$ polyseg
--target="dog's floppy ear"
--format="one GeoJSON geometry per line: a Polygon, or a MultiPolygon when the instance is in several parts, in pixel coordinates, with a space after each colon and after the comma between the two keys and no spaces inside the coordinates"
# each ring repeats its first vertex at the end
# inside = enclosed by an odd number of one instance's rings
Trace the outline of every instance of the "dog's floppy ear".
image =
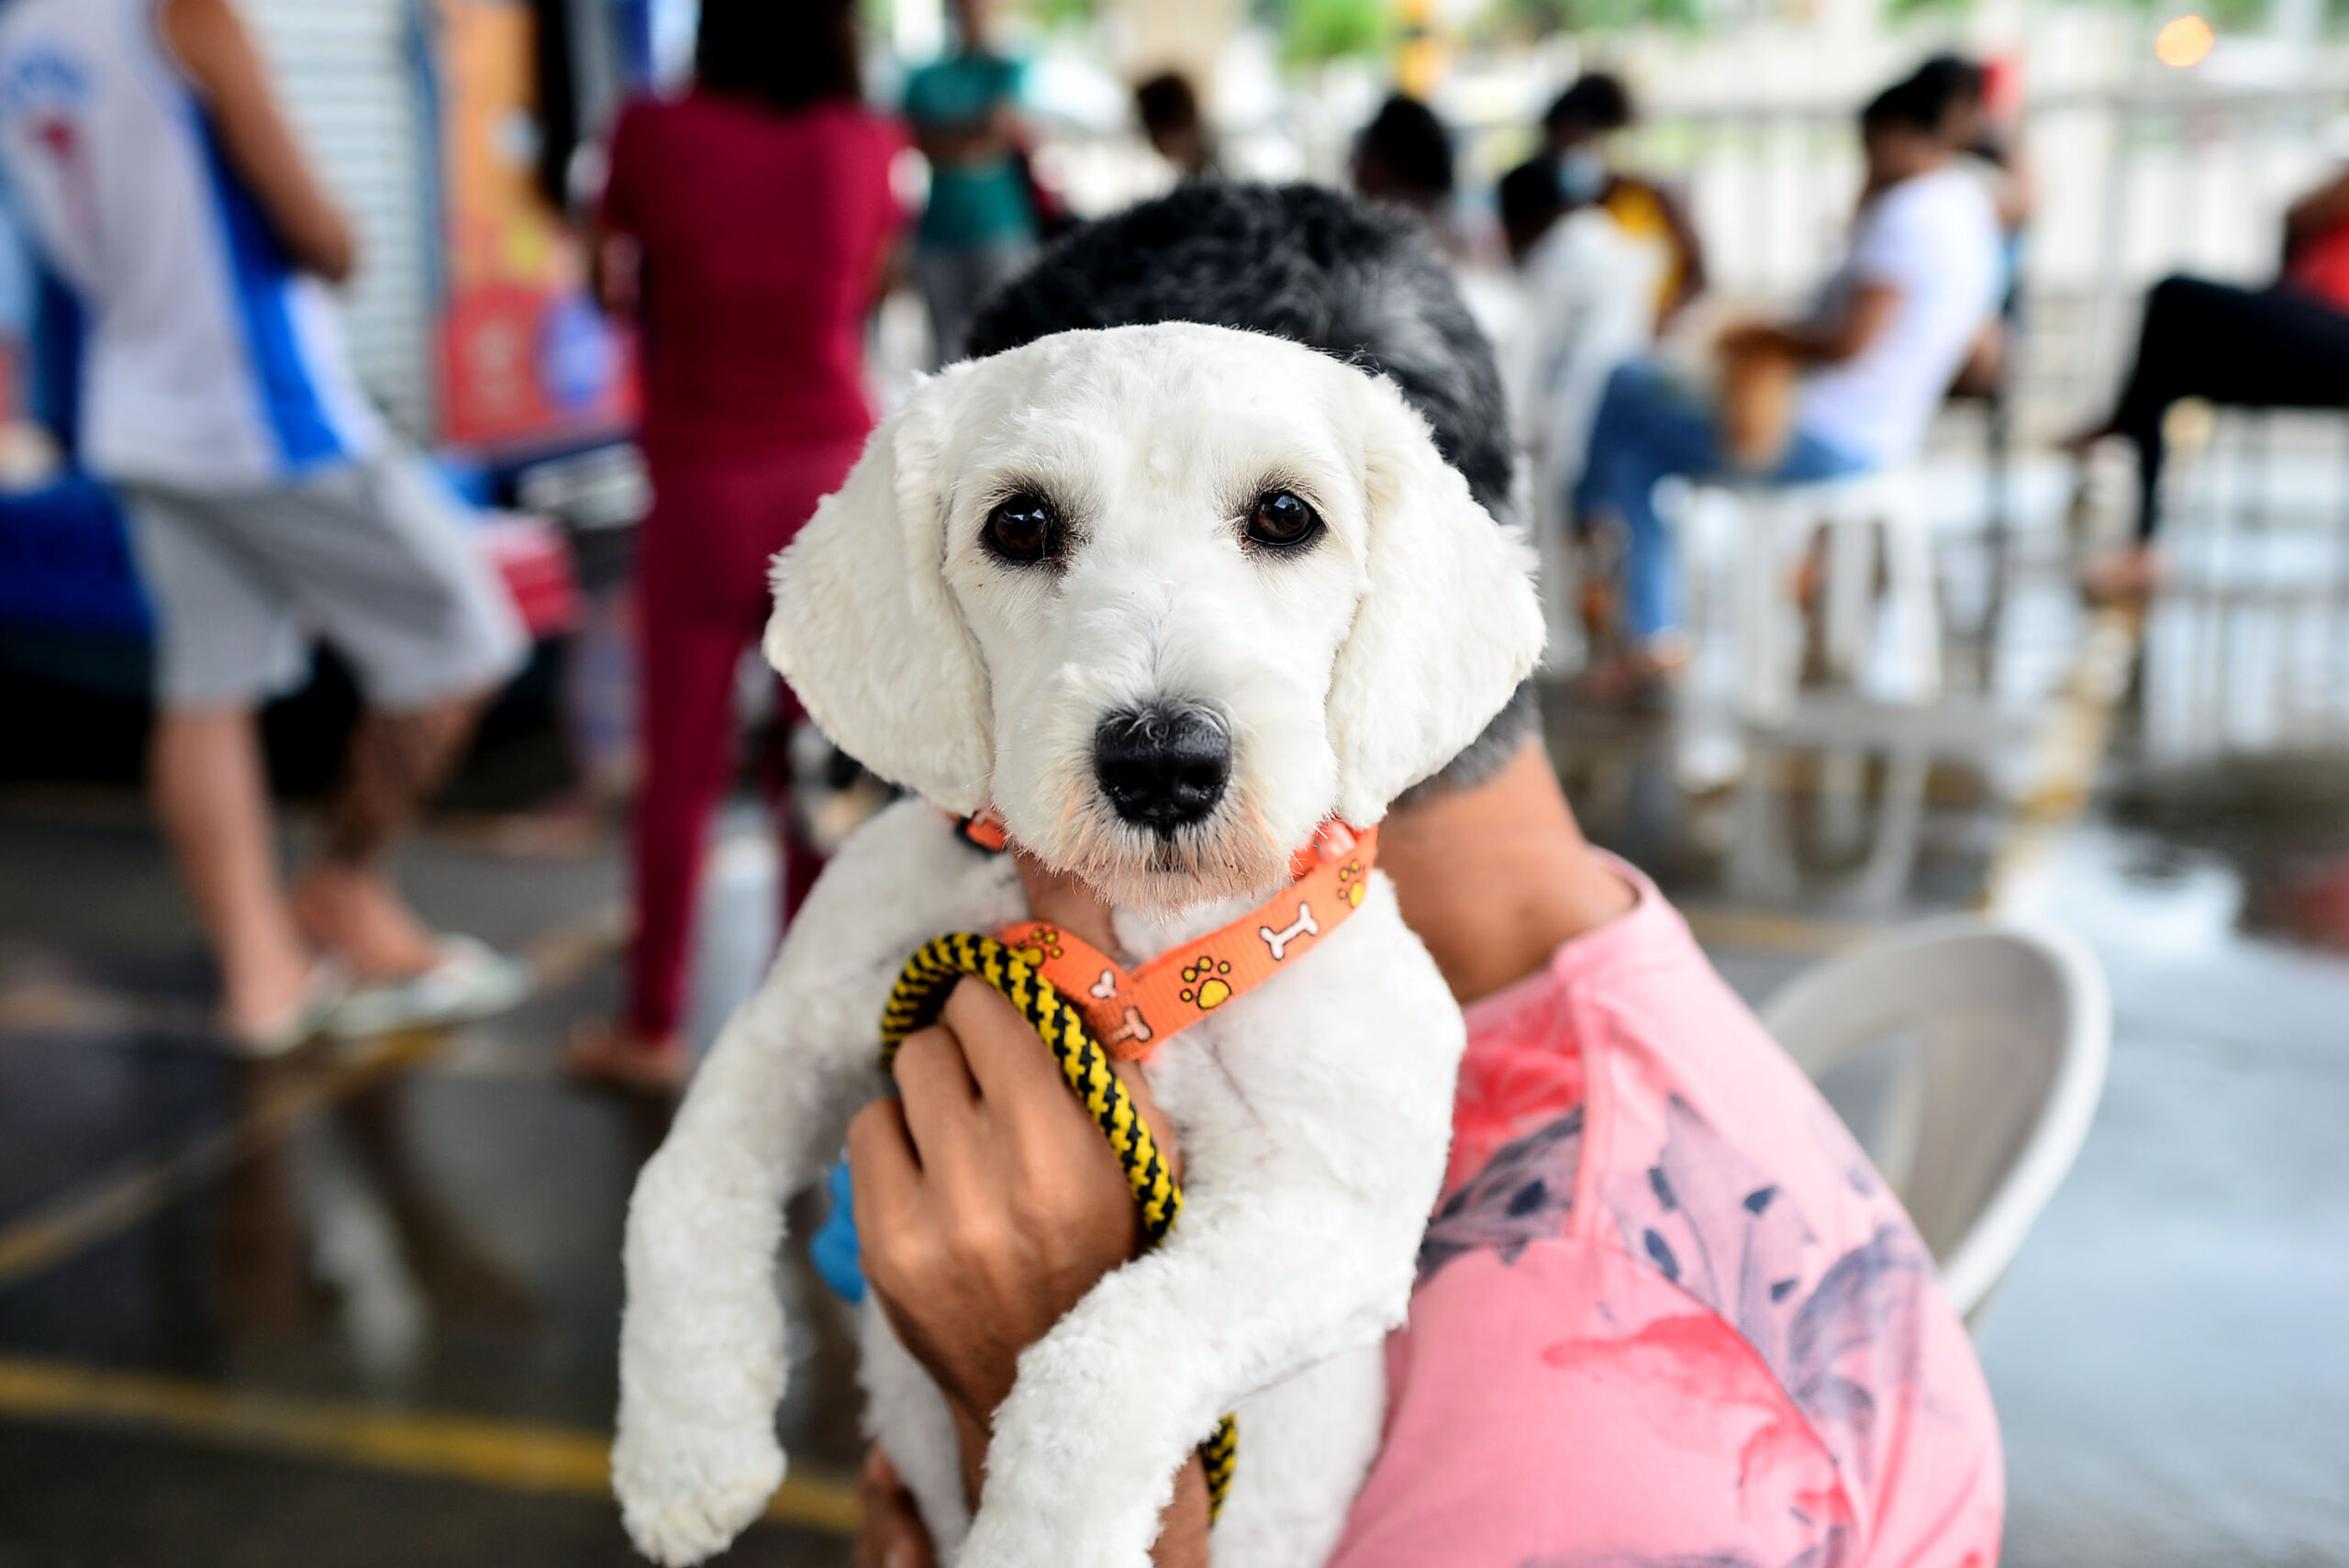
{"type": "Polygon", "coordinates": [[[1367,493],[1368,588],[1336,663],[1327,713],[1340,773],[1339,812],[1346,821],[1364,827],[1381,819],[1390,801],[1466,750],[1531,671],[1545,634],[1531,576],[1533,553],[1516,530],[1504,529],[1475,501],[1463,476],[1442,460],[1426,424],[1386,380],[1363,378],[1359,399],[1367,493]]]}
{"type": "Polygon", "coordinates": [[[795,541],[776,557],[773,572],[774,607],[763,641],[766,658],[791,683],[811,717],[830,739],[871,771],[950,810],[971,814],[988,803],[993,752],[987,683],[976,648],[943,579],[945,497],[941,484],[941,425],[960,377],[930,380],[875,432],[840,491],[825,499],[795,541]]]}

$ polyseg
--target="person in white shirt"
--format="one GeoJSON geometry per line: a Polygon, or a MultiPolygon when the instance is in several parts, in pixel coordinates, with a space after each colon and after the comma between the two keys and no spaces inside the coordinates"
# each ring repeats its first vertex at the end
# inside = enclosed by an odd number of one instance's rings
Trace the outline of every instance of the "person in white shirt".
{"type": "Polygon", "coordinates": [[[149,767],[158,814],[220,964],[223,1032],[251,1055],[291,1049],[328,1021],[352,1034],[478,1016],[512,1004],[529,987],[527,970],[468,939],[436,937],[400,899],[383,860],[388,840],[437,786],[468,738],[484,700],[520,665],[529,645],[509,601],[443,495],[380,425],[351,374],[329,289],[356,267],[352,232],[311,172],[274,99],[263,63],[231,0],[10,0],[0,11],[0,158],[17,212],[88,319],[79,416],[83,461],[121,497],[156,621],[157,711],[149,767]],[[262,702],[300,682],[311,632],[325,635],[350,662],[368,701],[319,853],[289,895],[282,883],[255,716],[262,702]]]}
{"type": "Polygon", "coordinates": [[[1610,515],[1626,529],[1625,617],[1632,643],[1616,674],[1633,687],[1667,677],[1684,662],[1676,563],[1652,495],[1664,477],[1738,474],[1749,480],[1796,484],[1851,475],[1905,460],[1917,450],[1940,402],[1998,302],[2001,275],[1998,216],[1982,183],[1954,164],[1944,135],[1946,87],[1922,74],[1887,88],[1860,117],[1868,173],[1846,258],[1825,287],[1816,311],[1798,323],[1745,326],[1723,336],[1722,357],[1775,356],[1805,373],[1780,455],[1760,473],[1742,469],[1726,449],[1718,413],[1643,362],[1624,366],[1610,379],[1594,423],[1587,462],[1575,493],[1575,516],[1586,526],[1610,515]]]}

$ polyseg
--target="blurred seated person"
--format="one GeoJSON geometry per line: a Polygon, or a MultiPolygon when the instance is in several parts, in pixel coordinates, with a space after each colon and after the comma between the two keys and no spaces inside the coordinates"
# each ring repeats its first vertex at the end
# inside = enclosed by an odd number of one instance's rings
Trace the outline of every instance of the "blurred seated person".
{"type": "Polygon", "coordinates": [[[1022,68],[1019,62],[994,51],[987,41],[987,0],[952,0],[955,43],[947,54],[912,72],[904,94],[904,112],[931,172],[928,202],[917,230],[912,268],[930,311],[936,358],[941,365],[962,357],[963,335],[976,306],[996,286],[1025,268],[1041,242],[1041,227],[1016,113],[1022,68]]]}
{"type": "Polygon", "coordinates": [[[2023,232],[2035,201],[2035,189],[2021,143],[2015,72],[2009,62],[1980,62],[1952,52],[1930,56],[1912,75],[1946,96],[1942,135],[1960,166],[1980,177],[1992,198],[2000,225],[2002,273],[1998,316],[1980,334],[1949,389],[1954,396],[1997,399],[2004,395],[2009,362],[2009,331],[2017,314],[2023,232]]]}
{"type": "Polygon", "coordinates": [[[1960,161],[1973,167],[1991,188],[2002,229],[2013,233],[2030,218],[2036,195],[2021,145],[2018,77],[2011,61],[1982,61],[1954,53],[1930,55],[1911,75],[1945,97],[1942,134],[1960,161]]]}
{"type": "Polygon", "coordinates": [[[2349,406],[2349,167],[2292,205],[2284,218],[2282,269],[2276,284],[2254,290],[2177,274],[2161,281],[2148,296],[2135,358],[2111,416],[2065,443],[2078,456],[2107,436],[2125,439],[2137,449],[2139,505],[2135,543],[2119,556],[2092,565],[2086,584],[2096,596],[2142,595],[2158,581],[2159,484],[2165,457],[2164,423],[2171,405],[2188,396],[2243,408],[2338,409],[2349,406]]]}
{"type": "Polygon", "coordinates": [[[1193,84],[1181,73],[1170,71],[1154,75],[1135,87],[1136,111],[1145,135],[1153,150],[1174,166],[1184,182],[1213,177],[1219,172],[1212,139],[1204,123],[1193,84]]]}
{"type": "Polygon", "coordinates": [[[1575,498],[1576,517],[1586,526],[1611,516],[1627,531],[1624,592],[1629,646],[1595,672],[1590,684],[1602,695],[1649,691],[1685,663],[1676,562],[1653,503],[1654,487],[1665,476],[1732,477],[1752,483],[1795,484],[1854,475],[1910,458],[1966,353],[1997,306],[2000,275],[1997,213],[1980,181],[1955,166],[1943,133],[1946,98],[1930,83],[1913,77],[1882,92],[1861,115],[1867,178],[1844,261],[1807,318],[1735,328],[1721,337],[1722,399],[1711,407],[1644,363],[1623,366],[1607,385],[1575,498]]]}
{"type": "Polygon", "coordinates": [[[1679,196],[1661,184],[1614,168],[1609,155],[1609,140],[1635,121],[1635,106],[1623,83],[1610,72],[1587,72],[1570,84],[1544,115],[1545,157],[1553,168],[1563,200],[1569,209],[1593,205],[1604,210],[1631,239],[1652,250],[1656,259],[1653,298],[1656,328],[1664,329],[1707,285],[1702,244],[1679,196]]]}

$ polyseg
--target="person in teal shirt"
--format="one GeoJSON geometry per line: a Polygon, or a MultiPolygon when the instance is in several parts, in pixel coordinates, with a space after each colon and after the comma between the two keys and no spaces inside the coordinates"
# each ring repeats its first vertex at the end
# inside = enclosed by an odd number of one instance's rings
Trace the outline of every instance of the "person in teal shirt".
{"type": "Polygon", "coordinates": [[[956,0],[952,7],[958,42],[955,50],[912,73],[905,93],[904,110],[932,172],[928,204],[916,233],[913,270],[929,306],[938,359],[942,363],[960,357],[969,323],[978,304],[996,285],[1024,269],[1039,244],[1039,221],[1020,151],[1015,112],[1022,73],[1021,64],[987,48],[985,0],[956,0]]]}

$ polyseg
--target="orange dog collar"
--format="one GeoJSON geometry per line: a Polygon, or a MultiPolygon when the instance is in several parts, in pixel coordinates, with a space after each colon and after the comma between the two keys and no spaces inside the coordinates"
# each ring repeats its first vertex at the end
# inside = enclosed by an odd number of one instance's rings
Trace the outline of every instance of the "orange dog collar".
{"type": "MultiPolygon", "coordinates": [[[[997,933],[1001,940],[1082,1012],[1101,1045],[1118,1060],[1141,1061],[1160,1044],[1292,962],[1338,927],[1361,905],[1375,860],[1376,828],[1356,830],[1332,818],[1292,863],[1293,884],[1244,917],[1130,971],[1064,929],[1046,922],[1028,921],[1008,926],[997,933]]],[[[963,821],[962,835],[979,848],[999,851],[1008,844],[999,817],[989,812],[963,821]]]]}

